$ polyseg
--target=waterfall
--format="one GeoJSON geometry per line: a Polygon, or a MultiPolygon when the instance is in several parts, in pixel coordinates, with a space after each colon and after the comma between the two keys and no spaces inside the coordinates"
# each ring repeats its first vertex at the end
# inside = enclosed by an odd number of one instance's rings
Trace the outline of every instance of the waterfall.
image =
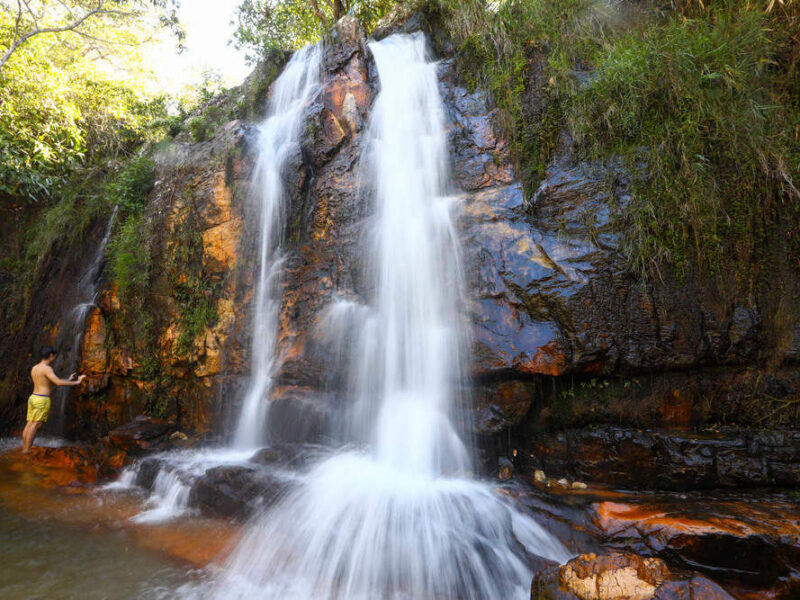
{"type": "Polygon", "coordinates": [[[465,343],[459,324],[462,286],[458,244],[453,226],[443,109],[436,76],[436,64],[427,60],[424,35],[397,35],[370,44],[381,85],[373,109],[362,167],[374,200],[375,218],[370,247],[363,249],[373,260],[368,274],[376,288],[352,360],[351,389],[356,404],[350,414],[352,441],[362,449],[344,449],[325,459],[300,476],[299,486],[253,522],[210,590],[201,592],[201,597],[346,600],[459,598],[466,599],[528,598],[531,578],[529,552],[563,562],[569,555],[559,543],[488,485],[468,478],[469,455],[450,418],[461,382],[465,343]]]}
{"type": "MultiPolygon", "coordinates": [[[[287,160],[299,150],[300,129],[306,107],[318,88],[321,51],[320,46],[308,46],[295,53],[273,85],[266,119],[259,128],[257,160],[252,181],[251,196],[258,209],[258,272],[253,308],[251,375],[249,385],[245,394],[232,441],[232,448],[220,448],[165,454],[157,458],[162,464],[151,488],[145,511],[133,518],[133,522],[153,522],[171,519],[183,515],[189,508],[191,485],[209,469],[217,466],[244,464],[256,448],[264,444],[269,395],[274,367],[281,280],[284,260],[282,244],[286,195],[283,173],[287,160]]],[[[115,485],[107,486],[106,490],[122,490],[137,486],[138,476],[142,463],[129,466],[115,485]]]]}
{"type": "MultiPolygon", "coordinates": [[[[77,370],[85,328],[85,321],[90,310],[96,306],[98,291],[97,286],[105,259],[105,254],[119,206],[114,206],[100,241],[89,265],[78,280],[74,297],[78,299],[78,303],[70,308],[62,319],[62,331],[56,346],[62,351],[56,362],[57,373],[66,378],[77,370]]],[[[58,434],[63,434],[67,401],[71,388],[57,388],[55,401],[57,405],[53,427],[58,434]]]]}
{"type": "Polygon", "coordinates": [[[467,470],[469,466],[467,451],[448,418],[448,408],[455,403],[462,378],[464,335],[460,326],[459,302],[463,289],[457,237],[452,223],[444,113],[439,93],[436,64],[426,62],[424,38],[420,36],[369,44],[380,75],[381,92],[374,103],[365,154],[361,161],[364,175],[371,184],[377,215],[368,256],[375,257],[370,274],[376,290],[374,312],[366,321],[355,362],[356,432],[371,439],[376,458],[401,470],[432,475],[447,471],[467,470]]]}
{"type": "Polygon", "coordinates": [[[243,402],[234,436],[234,446],[241,448],[256,448],[264,443],[268,403],[267,396],[271,387],[275,358],[277,319],[280,303],[279,290],[283,267],[283,256],[281,240],[285,220],[284,215],[285,191],[282,176],[287,159],[298,150],[300,129],[304,108],[318,87],[320,55],[320,48],[316,45],[306,47],[296,52],[274,84],[268,108],[268,116],[260,128],[258,142],[258,156],[253,182],[253,192],[259,205],[259,266],[253,310],[251,377],[243,402]]]}

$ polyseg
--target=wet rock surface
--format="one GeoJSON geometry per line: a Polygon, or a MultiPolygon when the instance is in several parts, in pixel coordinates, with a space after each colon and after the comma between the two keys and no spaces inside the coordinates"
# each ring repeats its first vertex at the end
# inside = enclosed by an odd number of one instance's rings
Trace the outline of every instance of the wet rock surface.
{"type": "Polygon", "coordinates": [[[681,599],[710,600],[734,600],[731,596],[713,581],[697,574],[683,575],[672,573],[662,559],[644,558],[631,554],[617,552],[603,555],[587,554],[580,555],[562,566],[553,566],[541,571],[535,576],[531,590],[531,600],[677,600],[681,599]]]}
{"type": "Polygon", "coordinates": [[[175,424],[169,422],[144,415],[139,415],[133,420],[110,431],[108,435],[109,443],[114,446],[121,449],[130,454],[140,453],[147,450],[154,450],[163,449],[169,444],[171,435],[176,431],[175,424]]]}
{"type": "Polygon", "coordinates": [[[245,519],[257,511],[274,503],[289,487],[288,481],[264,469],[241,466],[220,466],[209,470],[192,484],[189,497],[190,505],[198,508],[206,514],[217,516],[245,519]]]}
{"type": "Polygon", "coordinates": [[[39,481],[46,487],[80,487],[108,480],[114,476],[123,466],[126,456],[125,452],[100,445],[88,446],[43,447],[34,445],[28,454],[23,454],[20,448],[0,456],[0,466],[15,476],[26,474],[39,481]]]}
{"type": "Polygon", "coordinates": [[[800,484],[800,431],[779,431],[723,430],[700,433],[688,431],[645,431],[608,427],[589,430],[573,430],[539,435],[530,442],[529,451],[530,463],[550,474],[632,489],[685,490],[777,486],[792,487],[800,484]]]}
{"type": "Polygon", "coordinates": [[[598,554],[612,550],[633,553],[641,557],[661,558],[676,572],[697,571],[713,580],[738,598],[795,598],[800,591],[800,511],[791,493],[741,492],[708,491],[682,494],[670,493],[624,493],[596,487],[578,490],[532,481],[533,489],[512,489],[522,504],[530,509],[544,527],[550,531],[576,553],[594,552],[598,554]]]}

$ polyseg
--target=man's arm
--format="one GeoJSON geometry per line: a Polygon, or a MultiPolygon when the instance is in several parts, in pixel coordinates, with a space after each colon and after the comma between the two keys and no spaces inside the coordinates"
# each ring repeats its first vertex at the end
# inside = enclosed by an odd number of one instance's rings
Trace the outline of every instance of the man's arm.
{"type": "Polygon", "coordinates": [[[48,380],[58,386],[76,386],[81,384],[86,377],[86,375],[80,375],[77,380],[62,379],[57,376],[52,368],[52,367],[47,366],[44,372],[48,380]]]}

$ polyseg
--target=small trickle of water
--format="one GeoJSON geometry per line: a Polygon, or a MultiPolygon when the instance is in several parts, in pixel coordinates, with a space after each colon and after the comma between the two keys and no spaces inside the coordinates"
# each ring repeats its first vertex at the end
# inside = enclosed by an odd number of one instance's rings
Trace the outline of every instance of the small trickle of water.
{"type": "MultiPolygon", "coordinates": [[[[67,310],[62,319],[62,335],[58,343],[61,353],[56,365],[60,375],[65,377],[76,371],[80,358],[80,352],[84,334],[86,317],[92,308],[96,306],[98,291],[98,284],[105,259],[106,249],[113,227],[118,210],[116,205],[112,211],[103,234],[91,262],[78,281],[76,288],[76,296],[79,301],[76,305],[67,310]]],[[[71,388],[57,388],[54,402],[56,407],[50,428],[63,435],[67,397],[71,388]]]]}
{"type": "Polygon", "coordinates": [[[259,152],[253,185],[260,207],[259,269],[253,313],[253,330],[250,384],[244,398],[234,437],[234,446],[241,448],[254,448],[263,444],[268,405],[267,396],[271,387],[274,367],[277,320],[280,300],[275,296],[283,274],[283,254],[280,242],[284,225],[285,186],[282,178],[285,163],[298,149],[300,128],[307,103],[318,88],[320,53],[319,46],[308,46],[296,52],[274,84],[266,121],[261,125],[259,137],[259,152]]]}

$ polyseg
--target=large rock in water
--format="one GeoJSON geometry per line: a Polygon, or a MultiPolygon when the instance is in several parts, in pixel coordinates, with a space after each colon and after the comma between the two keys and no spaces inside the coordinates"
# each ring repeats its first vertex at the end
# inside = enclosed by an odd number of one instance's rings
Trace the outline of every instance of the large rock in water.
{"type": "Polygon", "coordinates": [[[263,469],[240,466],[220,466],[209,470],[193,483],[190,491],[189,502],[191,506],[198,507],[204,512],[211,515],[244,519],[250,516],[256,511],[272,504],[289,488],[288,482],[263,469]]]}
{"type": "Polygon", "coordinates": [[[531,600],[735,600],[727,592],[710,580],[699,575],[680,576],[672,573],[661,559],[646,558],[624,553],[613,553],[605,555],[585,554],[572,559],[566,565],[549,567],[535,575],[531,589],[531,600]]]}

